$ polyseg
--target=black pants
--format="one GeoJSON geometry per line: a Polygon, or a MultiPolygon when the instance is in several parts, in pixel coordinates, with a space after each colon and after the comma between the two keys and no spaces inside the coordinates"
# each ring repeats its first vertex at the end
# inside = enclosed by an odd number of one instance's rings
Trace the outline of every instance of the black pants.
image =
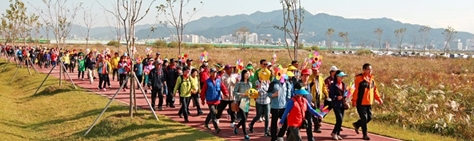
{"type": "Polygon", "coordinates": [[[218,104],[217,112],[217,116],[216,114],[217,119],[220,119],[222,115],[223,111],[226,107],[228,107],[227,110],[228,115],[230,115],[231,119],[230,123],[234,122],[235,120],[235,111],[234,113],[231,109],[231,105],[233,102],[234,101],[229,101],[221,100],[219,106],[218,104]]]}
{"type": "Polygon", "coordinates": [[[209,114],[207,116],[204,124],[207,126],[211,120],[215,130],[219,129],[218,125],[216,121],[217,120],[216,115],[217,112],[216,105],[208,105],[209,109],[209,114]]]}
{"type": "Polygon", "coordinates": [[[138,88],[139,86],[138,85],[140,85],[141,84],[143,80],[143,76],[142,75],[140,76],[136,75],[136,76],[138,80],[137,85],[138,88]]]}
{"type": "MultiPolygon", "coordinates": [[[[195,93],[197,94],[192,94],[190,98],[193,102],[197,109],[198,114],[199,113],[203,113],[202,112],[199,102],[200,98],[199,93],[195,93]]],[[[191,103],[188,103],[188,108],[190,104],[191,103]]]]}
{"type": "Polygon", "coordinates": [[[121,87],[124,83],[124,87],[122,88],[127,88],[127,81],[126,80],[127,74],[120,74],[119,79],[119,83],[121,87]]]}
{"type": "Polygon", "coordinates": [[[71,62],[69,66],[69,69],[70,73],[74,73],[74,70],[76,66],[76,63],[71,62]]]}
{"type": "MultiPolygon", "coordinates": [[[[246,128],[246,123],[248,116],[248,112],[245,112],[241,109],[240,108],[236,115],[236,118],[239,119],[240,119],[238,124],[234,127],[237,128],[237,129],[241,127],[242,127],[242,130],[244,135],[248,135],[246,128]]],[[[242,101],[238,101],[238,105],[240,105],[240,102],[242,101]]]]}
{"type": "Polygon", "coordinates": [[[155,108],[156,97],[158,96],[158,107],[162,107],[163,103],[163,92],[162,94],[163,90],[160,88],[152,88],[151,95],[151,105],[153,108],[154,110],[155,108]]]}
{"type": "Polygon", "coordinates": [[[183,114],[185,120],[188,120],[188,114],[189,110],[188,105],[190,101],[190,97],[180,97],[180,99],[182,102],[181,107],[178,113],[178,115],[183,114]]]}
{"type": "Polygon", "coordinates": [[[110,87],[111,85],[109,75],[107,73],[106,77],[106,81],[108,86],[110,87]]]}
{"type": "Polygon", "coordinates": [[[278,122],[281,117],[282,117],[285,110],[286,109],[271,109],[271,116],[272,114],[271,121],[270,129],[271,133],[271,139],[272,141],[277,140],[277,137],[282,137],[284,136],[287,129],[288,128],[287,123],[288,122],[284,122],[284,124],[278,132],[278,122]]]}
{"type": "Polygon", "coordinates": [[[333,134],[340,135],[340,132],[342,125],[344,115],[344,111],[345,111],[343,107],[337,107],[339,108],[334,107],[333,110],[335,114],[336,119],[336,123],[332,132],[333,134]]]}
{"type": "Polygon", "coordinates": [[[115,68],[113,70],[112,77],[114,81],[116,76],[117,76],[117,80],[119,80],[119,77],[118,70],[119,69],[115,68]]]}
{"type": "Polygon", "coordinates": [[[106,83],[108,74],[99,74],[99,87],[98,85],[99,89],[107,88],[106,87],[106,83]]]}
{"type": "MultiPolygon", "coordinates": [[[[318,118],[317,118],[314,116],[312,116],[313,121],[314,125],[314,130],[312,131],[320,130],[322,119],[318,118]]],[[[313,109],[316,109],[321,107],[313,107],[313,109]]],[[[321,108],[320,110],[322,110],[321,108]]]]}
{"type": "Polygon", "coordinates": [[[371,106],[367,106],[361,105],[356,107],[360,118],[357,122],[355,122],[356,127],[360,127],[362,128],[362,132],[364,136],[367,136],[367,123],[369,123],[371,121],[372,117],[371,106]]]}
{"type": "Polygon", "coordinates": [[[308,124],[307,125],[306,131],[307,135],[308,141],[312,141],[314,140],[313,135],[313,120],[314,116],[307,110],[305,113],[305,119],[306,119],[308,124]]]}
{"type": "Polygon", "coordinates": [[[82,77],[83,80],[84,77],[84,71],[78,71],[78,79],[82,77]]]}
{"type": "Polygon", "coordinates": [[[167,105],[170,105],[168,106],[173,107],[174,105],[175,100],[174,97],[174,93],[172,93],[174,89],[175,84],[167,84],[168,93],[167,93],[166,97],[166,101],[167,105]]]}
{"type": "Polygon", "coordinates": [[[287,137],[287,141],[302,141],[302,138],[300,134],[299,127],[288,127],[288,132],[290,132],[290,133],[287,137]]]}

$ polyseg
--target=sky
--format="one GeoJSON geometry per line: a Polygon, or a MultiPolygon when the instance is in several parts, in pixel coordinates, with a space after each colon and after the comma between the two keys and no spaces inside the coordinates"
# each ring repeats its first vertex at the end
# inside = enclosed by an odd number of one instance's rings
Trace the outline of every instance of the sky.
{"type": "MultiPolygon", "coordinates": [[[[455,0],[451,1],[443,0],[301,0],[304,8],[313,14],[322,13],[333,15],[341,16],[345,18],[361,18],[366,19],[387,17],[405,23],[425,25],[435,28],[443,28],[450,26],[459,31],[465,31],[474,33],[474,0],[455,0]]],[[[204,17],[244,14],[250,14],[259,11],[264,12],[268,12],[281,9],[280,0],[202,0],[202,6],[198,0],[190,0],[190,3],[185,7],[185,11],[190,11],[195,7],[200,10],[195,14],[191,20],[195,20],[204,17]]],[[[93,27],[100,26],[105,26],[109,25],[104,21],[111,15],[105,14],[101,4],[107,8],[111,8],[117,0],[69,0],[68,3],[72,4],[82,2],[84,7],[93,7],[90,11],[97,14],[96,23],[93,27]]],[[[159,21],[165,20],[162,15],[157,17],[158,13],[155,7],[164,3],[165,0],[155,0],[149,14],[141,21],[137,24],[155,24],[159,21]]],[[[29,7],[29,12],[36,12],[32,6],[37,8],[44,7],[42,0],[22,0],[29,7]]],[[[0,5],[0,13],[4,13],[8,7],[7,3],[0,5]]],[[[75,22],[81,25],[81,17],[83,12],[79,12],[75,22]]],[[[143,0],[143,7],[147,7],[152,0],[143,0]]],[[[185,16],[185,20],[190,19],[185,16]]]]}

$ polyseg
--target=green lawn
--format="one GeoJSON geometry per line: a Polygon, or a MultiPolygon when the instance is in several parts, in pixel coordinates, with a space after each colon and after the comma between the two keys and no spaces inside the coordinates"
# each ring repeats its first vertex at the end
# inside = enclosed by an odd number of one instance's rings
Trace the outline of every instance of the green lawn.
{"type": "Polygon", "coordinates": [[[5,64],[4,60],[0,60],[0,95],[0,140],[4,141],[23,140],[132,140],[206,140],[215,141],[223,139],[208,133],[199,131],[193,128],[173,121],[163,116],[159,116],[160,122],[156,121],[153,116],[149,111],[143,110],[138,111],[138,115],[133,118],[127,117],[128,113],[127,106],[114,101],[102,118],[87,136],[83,138],[83,135],[92,122],[99,114],[109,100],[109,99],[86,91],[82,89],[75,90],[71,85],[64,83],[62,87],[58,86],[58,79],[51,77],[47,80],[37,95],[33,95],[36,89],[44,78],[45,74],[29,76],[25,68],[21,69],[11,84],[9,83],[16,70],[15,65],[8,65],[5,71],[2,71],[5,64]]]}

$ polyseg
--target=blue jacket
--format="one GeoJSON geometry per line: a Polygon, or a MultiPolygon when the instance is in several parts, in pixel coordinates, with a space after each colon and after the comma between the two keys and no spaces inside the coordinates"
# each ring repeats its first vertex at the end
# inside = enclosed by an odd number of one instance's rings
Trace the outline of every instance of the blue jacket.
{"type": "Polygon", "coordinates": [[[221,99],[221,87],[220,89],[221,83],[221,79],[219,78],[216,79],[216,83],[215,86],[211,78],[207,79],[205,83],[207,83],[207,87],[205,97],[207,101],[220,101],[221,99]]]}
{"type": "Polygon", "coordinates": [[[290,83],[286,81],[283,83],[275,83],[274,86],[274,92],[269,92],[267,96],[271,98],[271,109],[284,109],[286,105],[288,100],[291,99],[291,93],[292,87],[290,83]],[[272,97],[272,96],[276,91],[277,89],[279,93],[278,96],[279,97],[272,97]]]}

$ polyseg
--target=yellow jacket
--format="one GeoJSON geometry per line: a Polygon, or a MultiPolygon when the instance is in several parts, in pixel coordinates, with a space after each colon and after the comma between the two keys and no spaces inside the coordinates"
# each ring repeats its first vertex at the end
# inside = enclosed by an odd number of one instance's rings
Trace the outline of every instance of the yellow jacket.
{"type": "Polygon", "coordinates": [[[319,98],[320,101],[324,101],[324,94],[327,98],[328,96],[328,91],[326,86],[325,88],[324,79],[321,75],[319,76],[317,76],[318,77],[317,80],[316,79],[316,76],[313,75],[312,74],[309,78],[309,82],[310,84],[314,82],[314,81],[319,81],[317,83],[320,85],[316,85],[315,83],[311,85],[311,89],[310,90],[312,97],[313,97],[312,102],[316,102],[317,99],[316,94],[317,94],[316,90],[316,86],[319,86],[320,93],[319,98]]]}
{"type": "Polygon", "coordinates": [[[118,68],[118,64],[120,60],[120,57],[112,57],[110,63],[113,69],[114,69],[118,68]]]}

